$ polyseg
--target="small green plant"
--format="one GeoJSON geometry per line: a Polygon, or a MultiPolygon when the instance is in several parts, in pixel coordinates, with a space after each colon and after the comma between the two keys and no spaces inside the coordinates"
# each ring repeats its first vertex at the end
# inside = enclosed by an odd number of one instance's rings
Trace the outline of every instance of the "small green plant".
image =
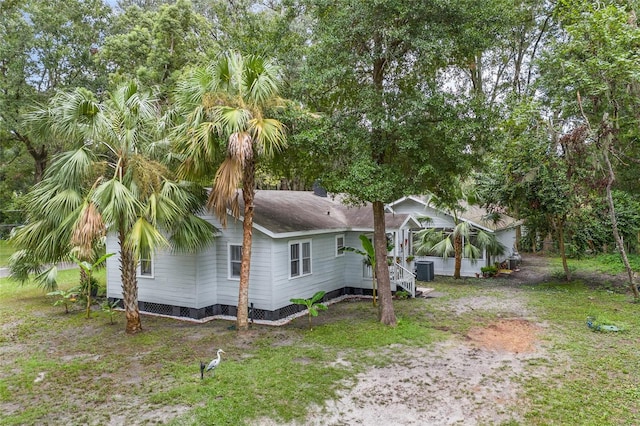
{"type": "Polygon", "coordinates": [[[80,291],[80,287],[74,287],[67,290],[62,290],[60,289],[46,294],[50,296],[56,297],[53,306],[64,305],[65,309],[65,313],[69,313],[69,306],[73,304],[78,300],[78,296],[80,291]]]}
{"type": "Polygon", "coordinates": [[[494,265],[490,266],[481,267],[481,270],[483,277],[492,277],[496,275],[498,271],[498,267],[494,265]]]}
{"type": "Polygon", "coordinates": [[[109,315],[110,323],[112,326],[114,323],[114,319],[113,319],[116,312],[117,307],[118,309],[119,300],[115,300],[111,302],[107,300],[101,304],[102,313],[103,312],[104,312],[109,315]]]}
{"type": "MultiPolygon", "coordinates": [[[[83,287],[84,294],[87,302],[86,307],[86,318],[89,319],[90,317],[91,298],[93,291],[93,282],[95,281],[92,276],[93,271],[97,268],[108,258],[114,255],[116,253],[106,253],[93,263],[90,263],[86,261],[82,261],[70,254],[71,259],[79,266],[86,276],[86,281],[83,287]]],[[[96,293],[97,291],[97,285],[96,287],[96,293]]]]}
{"type": "Polygon", "coordinates": [[[406,257],[406,261],[409,262],[411,262],[416,258],[412,255],[410,255],[406,257]]]}
{"type": "Polygon", "coordinates": [[[312,317],[318,316],[320,310],[326,310],[329,308],[324,304],[320,302],[325,295],[325,291],[319,291],[310,298],[308,299],[304,299],[294,298],[289,300],[293,303],[306,306],[308,310],[308,314],[309,326],[311,329],[311,323],[312,317]]]}
{"type": "Polygon", "coordinates": [[[404,290],[400,290],[395,293],[396,298],[402,300],[411,298],[410,297],[410,293],[404,290]]]}

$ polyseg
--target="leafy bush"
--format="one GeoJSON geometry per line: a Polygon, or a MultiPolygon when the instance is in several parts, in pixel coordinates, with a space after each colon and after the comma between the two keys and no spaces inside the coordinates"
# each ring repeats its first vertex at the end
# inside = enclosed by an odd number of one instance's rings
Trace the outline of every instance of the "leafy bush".
{"type": "Polygon", "coordinates": [[[494,265],[489,266],[481,267],[481,270],[483,277],[492,277],[496,275],[498,271],[498,267],[494,265]]]}
{"type": "Polygon", "coordinates": [[[69,306],[73,304],[78,300],[79,294],[81,290],[80,287],[75,287],[68,290],[64,290],[60,289],[52,292],[47,293],[47,296],[52,296],[56,298],[54,302],[53,306],[57,306],[62,305],[65,307],[65,313],[69,313],[69,306]]]}
{"type": "Polygon", "coordinates": [[[410,293],[404,290],[400,290],[395,293],[396,298],[402,300],[410,298],[410,293]]]}

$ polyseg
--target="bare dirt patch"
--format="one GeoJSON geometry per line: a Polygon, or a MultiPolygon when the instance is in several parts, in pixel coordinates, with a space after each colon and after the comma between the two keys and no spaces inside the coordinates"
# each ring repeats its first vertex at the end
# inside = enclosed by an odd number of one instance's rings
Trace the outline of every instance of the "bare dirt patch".
{"type": "MultiPolygon", "coordinates": [[[[373,425],[378,424],[411,425],[498,424],[511,421],[523,421],[517,410],[519,403],[520,380],[525,372],[528,360],[540,357],[540,353],[535,351],[525,352],[519,348],[534,348],[535,339],[532,333],[522,333],[522,328],[518,324],[512,339],[496,350],[487,346],[495,346],[495,339],[487,338],[491,333],[478,330],[478,339],[469,341],[451,340],[437,344],[432,349],[418,348],[402,348],[403,355],[397,363],[383,368],[374,368],[345,384],[348,390],[340,391],[337,399],[326,402],[324,406],[313,407],[305,419],[287,424],[291,426],[298,425],[373,425]],[[518,343],[516,336],[522,337],[523,341],[518,343]]],[[[283,424],[266,418],[254,423],[261,426],[273,426],[283,424]]],[[[512,321],[507,323],[506,327],[513,325],[512,321]]]]}
{"type": "Polygon", "coordinates": [[[532,352],[536,349],[535,345],[540,331],[540,327],[523,319],[503,319],[493,323],[486,327],[475,327],[466,335],[471,344],[477,347],[489,350],[505,351],[509,352],[518,353],[532,352]]]}

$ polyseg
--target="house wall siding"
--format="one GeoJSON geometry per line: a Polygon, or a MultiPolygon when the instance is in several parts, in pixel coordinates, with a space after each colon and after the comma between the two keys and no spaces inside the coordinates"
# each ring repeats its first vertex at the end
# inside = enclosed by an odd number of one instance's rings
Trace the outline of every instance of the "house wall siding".
{"type": "MultiPolygon", "coordinates": [[[[153,257],[153,277],[138,277],[138,300],[147,302],[168,304],[180,306],[195,307],[197,303],[196,286],[196,257],[189,254],[179,254],[163,250],[155,253],[153,257]]],[[[122,298],[122,291],[120,275],[120,268],[119,247],[115,236],[107,239],[107,252],[118,253],[107,260],[107,297],[116,298],[122,298]]]]}
{"type": "Polygon", "coordinates": [[[513,250],[515,246],[516,242],[516,231],[514,228],[510,228],[498,232],[497,235],[498,240],[505,246],[505,254],[499,257],[498,261],[501,261],[507,258],[513,254],[513,250]]]}
{"type": "Polygon", "coordinates": [[[195,308],[200,308],[210,306],[217,303],[217,280],[216,282],[218,264],[216,261],[216,243],[204,251],[194,255],[197,259],[195,267],[196,269],[196,295],[197,299],[195,308]]]}
{"type": "Polygon", "coordinates": [[[272,279],[273,289],[272,309],[274,310],[291,304],[290,298],[310,298],[318,291],[330,292],[344,287],[345,263],[346,256],[335,257],[335,236],[343,233],[330,233],[301,238],[281,239],[273,240],[273,275],[272,279]],[[311,241],[311,275],[290,278],[290,269],[289,246],[290,242],[311,241]]]}
{"type": "MultiPolygon", "coordinates": [[[[415,260],[416,262],[425,261],[431,261],[434,265],[434,275],[452,276],[455,266],[455,258],[447,258],[446,260],[441,257],[433,256],[416,256],[415,260]]],[[[486,259],[478,259],[477,263],[473,264],[469,259],[462,259],[461,270],[461,276],[472,277],[481,273],[481,267],[486,265],[486,259]]]]}
{"type": "MultiPolygon", "coordinates": [[[[345,269],[345,282],[346,286],[367,289],[372,289],[372,278],[364,276],[364,258],[362,255],[352,252],[347,252],[345,255],[345,263],[348,265],[345,269]]],[[[359,250],[363,250],[361,241],[359,237],[362,233],[356,232],[348,232],[345,236],[345,242],[347,246],[355,248],[359,250]]],[[[372,233],[363,233],[366,235],[372,237],[372,233]]]]}
{"type": "Polygon", "coordinates": [[[109,234],[106,241],[106,253],[116,253],[116,255],[112,256],[106,260],[106,271],[107,293],[107,297],[116,298],[122,298],[121,277],[119,268],[120,262],[120,253],[117,237],[113,234],[109,234]]]}
{"type": "MultiPolygon", "coordinates": [[[[270,238],[254,228],[252,238],[252,249],[249,279],[249,303],[254,303],[254,308],[271,310],[271,262],[272,244],[270,238]]],[[[237,306],[239,293],[239,278],[229,278],[229,244],[242,245],[242,222],[230,219],[222,235],[216,239],[216,260],[217,304],[237,306]]]]}
{"type": "MultiPolygon", "coordinates": [[[[371,290],[372,280],[363,274],[363,256],[348,251],[341,256],[336,256],[336,236],[343,234],[346,246],[361,248],[360,232],[340,232],[320,234],[307,237],[274,239],[254,228],[253,235],[249,291],[249,302],[257,309],[272,311],[291,305],[290,298],[309,298],[318,291],[330,292],[348,287],[371,290]],[[290,278],[289,242],[311,240],[312,271],[310,275],[290,278]]],[[[215,305],[237,306],[239,281],[229,277],[229,244],[242,245],[242,222],[230,220],[227,227],[223,229],[218,221],[209,215],[204,218],[222,231],[211,247],[197,254],[181,254],[166,251],[155,253],[153,278],[138,278],[139,301],[200,309],[215,305]]],[[[122,298],[118,255],[107,260],[107,297],[122,298]]],[[[107,240],[107,251],[118,253],[117,239],[112,234],[107,240]]]]}

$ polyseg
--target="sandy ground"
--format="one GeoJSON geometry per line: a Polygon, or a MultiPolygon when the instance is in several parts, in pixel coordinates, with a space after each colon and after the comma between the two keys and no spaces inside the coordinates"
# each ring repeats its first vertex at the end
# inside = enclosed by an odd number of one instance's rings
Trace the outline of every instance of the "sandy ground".
{"type": "MultiPolygon", "coordinates": [[[[525,374],[532,374],[526,368],[529,362],[549,356],[540,339],[546,325],[538,322],[515,286],[503,289],[508,293],[499,298],[487,296],[463,298],[450,303],[442,303],[441,308],[456,315],[472,310],[497,312],[502,318],[485,327],[474,328],[461,338],[440,343],[431,348],[403,348],[394,364],[384,368],[375,368],[356,377],[355,382],[345,383],[345,389],[336,400],[327,401],[323,407],[313,407],[308,416],[288,425],[480,425],[523,421],[518,412],[521,377],[525,374]]],[[[533,258],[527,266],[527,270],[508,278],[511,284],[528,283],[546,280],[548,271],[546,261],[533,258]]],[[[254,424],[261,426],[281,425],[268,419],[262,419],[254,424]]],[[[538,369],[537,374],[545,374],[544,370],[538,369]]],[[[437,297],[427,303],[437,303],[437,297]]]]}

